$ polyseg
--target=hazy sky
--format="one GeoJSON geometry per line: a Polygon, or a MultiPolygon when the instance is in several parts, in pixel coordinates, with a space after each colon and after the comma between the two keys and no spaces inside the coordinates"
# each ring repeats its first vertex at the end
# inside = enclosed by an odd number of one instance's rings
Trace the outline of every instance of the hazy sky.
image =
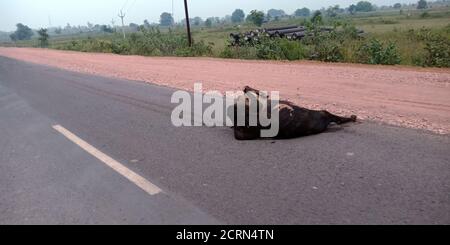
{"type": "MultiPolygon", "coordinates": [[[[113,17],[117,24],[120,20],[117,16],[118,11],[123,8],[127,15],[125,19],[127,24],[131,22],[141,24],[146,18],[151,22],[158,22],[160,14],[165,11],[172,12],[172,0],[0,0],[0,30],[11,31],[15,29],[15,24],[19,22],[28,25],[33,28],[48,27],[51,20],[52,26],[65,26],[68,22],[72,25],[86,25],[87,21],[97,24],[111,24],[113,17]]],[[[266,11],[272,8],[283,9],[288,13],[294,12],[297,8],[306,7],[313,9],[318,9],[332,5],[338,4],[346,7],[359,0],[189,0],[190,12],[191,17],[199,16],[203,18],[213,16],[217,16],[221,17],[231,13],[234,9],[239,8],[243,9],[246,13],[253,9],[257,9],[266,11]]],[[[177,21],[184,17],[183,0],[174,0],[174,14],[177,21]]],[[[372,3],[379,5],[391,5],[395,3],[391,0],[371,0],[372,3]]],[[[418,0],[395,0],[395,2],[405,3],[415,2],[418,0]]]]}

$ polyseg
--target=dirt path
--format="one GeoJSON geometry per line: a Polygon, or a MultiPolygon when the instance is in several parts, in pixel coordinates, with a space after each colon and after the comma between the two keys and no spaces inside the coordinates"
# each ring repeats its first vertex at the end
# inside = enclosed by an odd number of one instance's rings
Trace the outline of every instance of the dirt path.
{"type": "Polygon", "coordinates": [[[0,55],[25,61],[53,66],[68,70],[111,77],[144,81],[192,91],[194,82],[202,82],[204,89],[224,91],[229,90],[238,90],[247,85],[264,90],[281,92],[281,96],[307,108],[318,109],[326,109],[341,115],[356,114],[361,118],[401,126],[428,130],[441,134],[450,134],[450,69],[430,69],[402,67],[389,67],[342,64],[328,64],[305,62],[276,62],[229,60],[206,58],[154,58],[134,56],[123,56],[108,54],[97,54],[23,48],[0,48],[0,55]]]}

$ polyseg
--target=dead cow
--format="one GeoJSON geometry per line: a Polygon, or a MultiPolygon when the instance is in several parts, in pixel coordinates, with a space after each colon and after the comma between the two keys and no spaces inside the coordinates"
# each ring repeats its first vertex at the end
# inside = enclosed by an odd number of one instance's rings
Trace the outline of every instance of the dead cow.
{"type": "MultiPolygon", "coordinates": [[[[311,110],[299,107],[288,101],[279,101],[278,112],[279,110],[279,134],[274,138],[283,139],[287,139],[318,134],[325,132],[327,130],[331,123],[335,123],[339,125],[352,122],[356,122],[357,116],[354,115],[348,118],[337,116],[323,110],[321,111],[311,110]]],[[[245,108],[246,118],[246,126],[237,126],[237,111],[238,104],[234,104],[234,135],[237,140],[254,140],[261,137],[261,130],[266,129],[266,128],[259,126],[250,126],[248,120],[249,108],[247,104],[245,108]]],[[[253,93],[259,98],[261,95],[260,91],[247,86],[244,90],[244,94],[253,93]]],[[[270,110],[266,110],[270,118],[270,110]]],[[[269,109],[271,103],[268,99],[269,109]]]]}

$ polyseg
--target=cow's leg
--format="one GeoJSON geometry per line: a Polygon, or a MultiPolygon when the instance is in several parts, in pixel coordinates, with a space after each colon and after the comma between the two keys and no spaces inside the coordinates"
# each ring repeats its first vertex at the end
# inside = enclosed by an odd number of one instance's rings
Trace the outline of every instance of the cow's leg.
{"type": "Polygon", "coordinates": [[[353,115],[352,116],[348,118],[344,117],[342,117],[332,114],[327,111],[324,111],[324,112],[329,118],[331,123],[332,122],[333,122],[339,125],[352,122],[356,122],[357,120],[357,116],[353,115]]]}

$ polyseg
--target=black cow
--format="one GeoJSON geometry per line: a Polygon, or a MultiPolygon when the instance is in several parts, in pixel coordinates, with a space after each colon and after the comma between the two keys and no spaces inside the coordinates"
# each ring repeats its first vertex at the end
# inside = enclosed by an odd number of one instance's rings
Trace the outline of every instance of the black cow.
{"type": "MultiPolygon", "coordinates": [[[[318,134],[325,132],[331,123],[335,123],[339,125],[352,122],[356,122],[357,116],[354,115],[348,118],[336,116],[324,110],[320,111],[306,109],[295,105],[293,103],[286,101],[280,101],[278,107],[279,113],[280,127],[278,135],[274,138],[281,139],[287,139],[318,134]]],[[[262,129],[268,129],[260,126],[249,126],[248,116],[249,112],[249,108],[246,104],[246,126],[237,126],[237,110],[238,104],[236,103],[234,107],[234,135],[237,140],[252,140],[260,138],[262,129]]],[[[248,86],[244,90],[244,94],[251,93],[255,94],[259,97],[261,92],[248,86]]],[[[270,109],[270,100],[268,100],[269,107],[270,109]]],[[[270,110],[268,110],[269,118],[270,116],[270,110]]]]}

